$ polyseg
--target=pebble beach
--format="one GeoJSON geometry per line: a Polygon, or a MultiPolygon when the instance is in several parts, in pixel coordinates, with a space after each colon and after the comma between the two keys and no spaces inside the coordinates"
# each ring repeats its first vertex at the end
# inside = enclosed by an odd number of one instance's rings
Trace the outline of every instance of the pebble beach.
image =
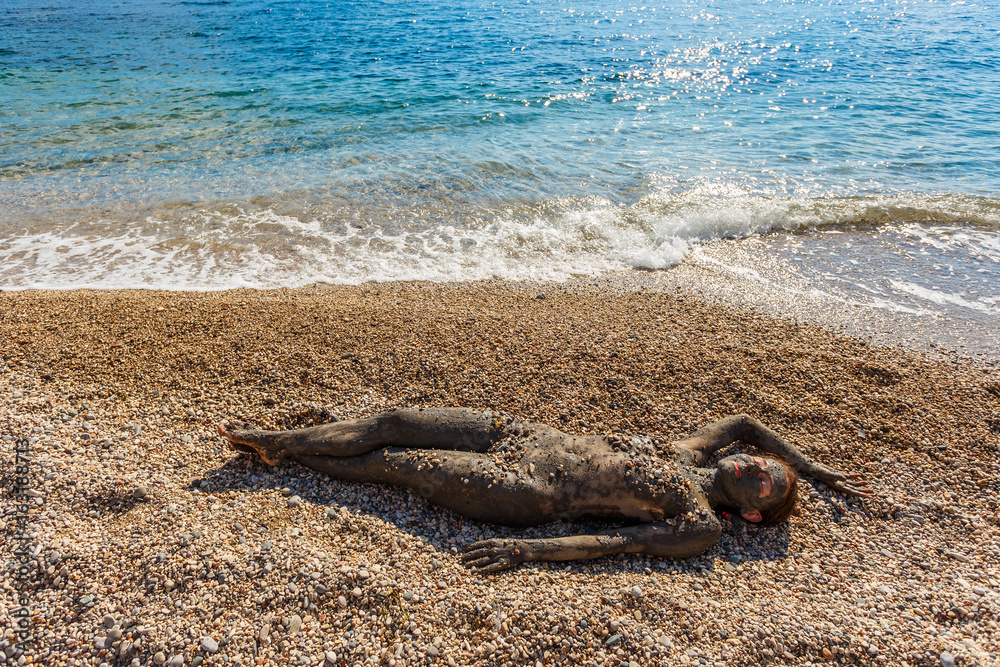
{"type": "Polygon", "coordinates": [[[490,281],[469,283],[376,283],[357,286],[199,292],[77,290],[0,292],[0,472],[5,490],[0,527],[4,565],[0,582],[0,665],[390,665],[994,665],[1000,656],[1000,369],[960,358],[880,346],[821,328],[718,304],[681,290],[647,290],[591,280],[556,285],[490,281]],[[724,515],[722,540],[699,557],[675,561],[631,555],[565,563],[529,563],[496,575],[474,576],[458,559],[465,546],[488,537],[569,535],[607,527],[594,522],[558,523],[524,530],[476,523],[432,506],[410,491],[335,481],[290,462],[274,468],[228,448],[215,430],[218,422],[237,418],[268,429],[293,428],[408,406],[460,406],[502,412],[576,433],[628,433],[680,439],[713,419],[747,412],[773,428],[809,455],[844,472],[858,472],[876,493],[869,499],[847,498],[808,478],[799,485],[799,511],[787,524],[761,529],[724,515]],[[21,484],[15,442],[27,438],[28,485],[21,484]],[[24,608],[31,614],[23,643],[15,633],[24,608]]]}

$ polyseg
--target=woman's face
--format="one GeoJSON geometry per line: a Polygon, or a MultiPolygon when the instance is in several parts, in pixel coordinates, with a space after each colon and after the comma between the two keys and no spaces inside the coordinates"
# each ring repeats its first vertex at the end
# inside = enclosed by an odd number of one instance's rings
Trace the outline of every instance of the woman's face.
{"type": "Polygon", "coordinates": [[[787,471],[781,463],[773,459],[745,454],[737,454],[720,460],[717,465],[720,472],[720,481],[733,506],[741,509],[745,518],[751,521],[761,521],[759,510],[774,506],[784,499],[788,491],[787,471]]]}

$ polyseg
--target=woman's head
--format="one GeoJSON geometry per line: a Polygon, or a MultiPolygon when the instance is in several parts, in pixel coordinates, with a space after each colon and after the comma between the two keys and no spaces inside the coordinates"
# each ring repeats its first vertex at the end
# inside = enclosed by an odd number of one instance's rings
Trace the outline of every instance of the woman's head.
{"type": "Polygon", "coordinates": [[[794,469],[780,459],[739,454],[721,459],[717,465],[719,472],[718,479],[728,504],[737,509],[746,520],[763,525],[771,525],[785,521],[794,509],[798,476],[794,469]]]}

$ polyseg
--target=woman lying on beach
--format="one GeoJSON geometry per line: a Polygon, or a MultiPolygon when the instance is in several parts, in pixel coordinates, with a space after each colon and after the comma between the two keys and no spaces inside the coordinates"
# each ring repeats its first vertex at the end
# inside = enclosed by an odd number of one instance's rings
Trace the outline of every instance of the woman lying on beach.
{"type": "Polygon", "coordinates": [[[585,516],[626,522],[634,525],[592,534],[546,539],[492,539],[472,544],[462,558],[469,567],[478,572],[495,572],[529,561],[560,561],[593,558],[614,553],[638,553],[667,558],[691,557],[704,551],[718,540],[722,531],[714,509],[729,506],[749,521],[767,525],[785,521],[794,507],[798,472],[824,482],[847,495],[867,496],[871,491],[847,481],[848,477],[808,458],[763,424],[748,416],[732,416],[713,423],[658,453],[650,439],[612,436],[573,436],[541,424],[514,420],[495,413],[455,408],[400,409],[371,417],[288,431],[240,430],[219,425],[219,432],[238,450],[256,453],[270,466],[289,458],[340,480],[391,485],[410,489],[433,503],[475,520],[501,524],[526,526],[585,516]],[[714,453],[738,440],[776,456],[771,458],[738,454],[721,459],[714,468],[703,467],[714,453]]]}

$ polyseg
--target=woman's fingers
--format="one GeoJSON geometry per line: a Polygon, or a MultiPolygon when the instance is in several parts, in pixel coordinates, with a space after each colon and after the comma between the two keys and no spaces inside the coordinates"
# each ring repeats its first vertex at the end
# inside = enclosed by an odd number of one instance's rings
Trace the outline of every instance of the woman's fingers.
{"type": "Polygon", "coordinates": [[[492,558],[488,556],[484,556],[477,559],[471,560],[465,560],[465,565],[471,569],[476,570],[480,569],[489,565],[493,562],[492,558]]]}
{"type": "Polygon", "coordinates": [[[507,558],[492,555],[471,561],[465,561],[465,565],[474,572],[479,573],[488,573],[510,568],[512,565],[507,558]]]}
{"type": "Polygon", "coordinates": [[[477,551],[464,553],[461,557],[462,562],[466,564],[466,565],[470,565],[480,560],[488,557],[488,554],[481,550],[477,551]]]}
{"type": "Polygon", "coordinates": [[[484,553],[489,545],[489,541],[479,541],[468,546],[462,556],[462,560],[467,560],[471,555],[479,553],[484,553]]]}
{"type": "Polygon", "coordinates": [[[474,568],[474,572],[481,573],[492,573],[508,569],[513,565],[505,559],[501,559],[484,566],[474,568]]]}
{"type": "Polygon", "coordinates": [[[510,568],[519,563],[521,559],[515,558],[521,553],[515,542],[495,539],[476,542],[469,546],[461,558],[464,564],[476,573],[491,573],[510,568]]]}
{"type": "Polygon", "coordinates": [[[814,476],[822,481],[831,482],[840,481],[846,479],[845,475],[835,470],[824,465],[820,465],[817,475],[814,476]]]}
{"type": "Polygon", "coordinates": [[[867,498],[873,493],[870,488],[848,484],[844,482],[837,482],[834,486],[835,489],[849,495],[867,498]]]}
{"type": "Polygon", "coordinates": [[[461,559],[464,563],[469,564],[490,557],[490,552],[484,548],[477,549],[468,551],[461,555],[461,559]]]}
{"type": "Polygon", "coordinates": [[[840,491],[854,495],[866,497],[871,493],[871,489],[867,488],[865,484],[849,484],[847,480],[857,480],[863,477],[861,473],[853,473],[845,474],[823,465],[820,465],[813,477],[840,491]]]}
{"type": "Polygon", "coordinates": [[[505,547],[499,540],[492,539],[477,542],[470,545],[462,556],[462,560],[466,561],[483,557],[492,554],[497,553],[505,547]]]}
{"type": "Polygon", "coordinates": [[[488,547],[497,540],[494,539],[484,540],[478,541],[472,544],[467,548],[467,552],[474,550],[484,549],[488,547]]]}

